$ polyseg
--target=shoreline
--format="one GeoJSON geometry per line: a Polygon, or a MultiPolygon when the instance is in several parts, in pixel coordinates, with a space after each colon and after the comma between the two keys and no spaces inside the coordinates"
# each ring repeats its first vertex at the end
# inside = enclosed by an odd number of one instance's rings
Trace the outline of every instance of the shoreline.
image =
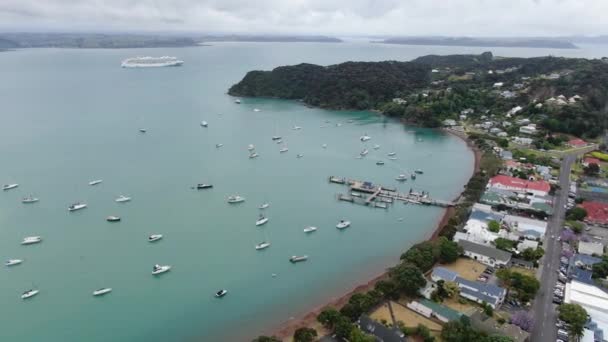
{"type": "MultiPolygon", "coordinates": [[[[388,278],[388,270],[384,270],[383,272],[367,281],[362,282],[357,285],[347,292],[321,305],[316,307],[299,317],[282,322],[276,328],[269,330],[273,332],[269,336],[274,336],[284,341],[286,340],[290,341],[294,333],[298,328],[305,327],[311,327],[317,323],[316,318],[321,311],[327,307],[333,307],[339,310],[345,305],[353,294],[369,291],[374,288],[375,284],[379,281],[388,278]]],[[[440,131],[454,136],[464,141],[469,149],[474,153],[474,165],[471,177],[473,177],[480,169],[481,152],[473,142],[469,140],[465,132],[460,132],[449,129],[441,128],[440,131]]],[[[444,212],[434,229],[424,241],[437,239],[442,229],[456,212],[455,207],[448,207],[444,212]]],[[[462,192],[455,198],[454,202],[456,202],[462,197],[462,192]]]]}

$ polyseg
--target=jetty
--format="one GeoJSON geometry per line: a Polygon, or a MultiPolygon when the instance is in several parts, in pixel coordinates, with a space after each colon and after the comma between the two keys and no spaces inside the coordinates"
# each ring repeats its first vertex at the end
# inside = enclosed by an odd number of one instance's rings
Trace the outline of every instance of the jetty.
{"type": "Polygon", "coordinates": [[[332,183],[348,186],[349,190],[348,194],[338,194],[337,197],[340,200],[372,207],[388,209],[388,205],[400,200],[405,204],[413,204],[442,207],[446,208],[456,205],[452,202],[431,198],[429,193],[424,191],[418,192],[411,189],[407,192],[399,192],[396,188],[374,184],[372,182],[356,180],[334,176],[330,176],[328,180],[332,183]]]}

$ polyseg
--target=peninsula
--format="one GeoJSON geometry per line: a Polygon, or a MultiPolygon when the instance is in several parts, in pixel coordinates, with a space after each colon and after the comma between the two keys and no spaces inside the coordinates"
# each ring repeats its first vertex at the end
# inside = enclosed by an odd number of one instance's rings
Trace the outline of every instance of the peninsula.
{"type": "Polygon", "coordinates": [[[535,48],[575,49],[578,47],[566,39],[550,38],[482,38],[460,37],[396,37],[378,41],[376,43],[413,45],[459,46],[488,47],[512,47],[535,48]]]}

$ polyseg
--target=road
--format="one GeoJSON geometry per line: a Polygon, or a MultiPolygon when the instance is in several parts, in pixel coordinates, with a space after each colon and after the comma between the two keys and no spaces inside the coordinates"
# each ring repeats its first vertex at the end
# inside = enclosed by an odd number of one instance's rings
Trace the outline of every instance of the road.
{"type": "Polygon", "coordinates": [[[561,249],[561,242],[557,241],[557,236],[559,236],[564,223],[565,211],[564,206],[567,202],[570,182],[570,174],[571,168],[577,157],[577,154],[569,154],[563,157],[560,168],[559,182],[561,189],[557,190],[554,199],[554,211],[552,217],[550,218],[546,235],[546,241],[544,245],[545,254],[541,262],[541,282],[539,294],[533,304],[532,311],[535,321],[535,327],[531,334],[531,341],[556,341],[557,337],[557,330],[555,325],[557,313],[556,312],[556,305],[552,303],[554,285],[557,281],[557,272],[559,269],[561,249]],[[555,235],[555,239],[550,238],[555,235]]]}

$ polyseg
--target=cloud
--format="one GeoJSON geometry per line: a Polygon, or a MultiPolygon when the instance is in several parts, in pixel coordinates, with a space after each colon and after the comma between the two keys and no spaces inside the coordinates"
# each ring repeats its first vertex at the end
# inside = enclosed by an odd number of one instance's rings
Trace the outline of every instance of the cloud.
{"type": "Polygon", "coordinates": [[[249,33],[355,35],[415,35],[522,36],[589,34],[608,34],[608,21],[603,20],[602,14],[608,12],[608,1],[603,0],[379,0],[0,0],[0,30],[11,30],[166,31],[180,31],[249,33]]]}

